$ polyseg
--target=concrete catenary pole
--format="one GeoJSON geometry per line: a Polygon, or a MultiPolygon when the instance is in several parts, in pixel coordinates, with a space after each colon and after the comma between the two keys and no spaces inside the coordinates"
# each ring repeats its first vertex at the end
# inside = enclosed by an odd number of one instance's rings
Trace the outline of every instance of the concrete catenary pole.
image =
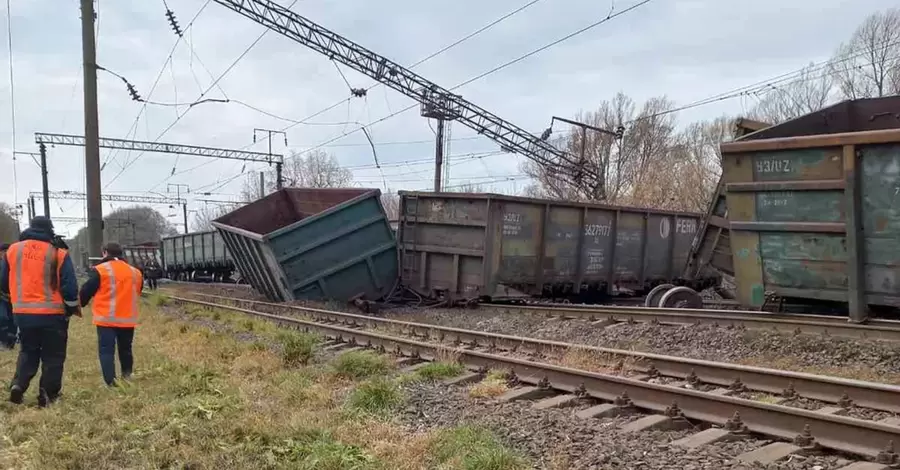
{"type": "Polygon", "coordinates": [[[84,110],[85,142],[86,195],[88,226],[88,253],[90,257],[100,257],[103,240],[103,220],[101,196],[101,183],[97,81],[96,50],[94,31],[95,14],[93,0],[80,0],[82,37],[84,110]]]}

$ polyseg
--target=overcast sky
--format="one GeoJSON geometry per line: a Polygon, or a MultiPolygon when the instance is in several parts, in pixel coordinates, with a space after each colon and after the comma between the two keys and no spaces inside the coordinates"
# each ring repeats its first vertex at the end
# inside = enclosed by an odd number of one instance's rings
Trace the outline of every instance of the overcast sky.
{"type": "MultiPolygon", "coordinates": [[[[869,13],[896,5],[892,0],[762,0],[752,3],[718,0],[655,0],[596,28],[457,90],[470,101],[536,133],[547,126],[552,115],[572,116],[621,91],[638,100],[665,94],[680,105],[763,80],[827,58],[869,13]]],[[[117,2],[104,0],[99,3],[98,64],[127,78],[144,98],[163,103],[193,103],[232,63],[266,28],[208,0],[167,0],[183,28],[208,3],[177,48],[151,96],[150,90],[177,38],[166,21],[163,0],[117,2]]],[[[16,151],[37,152],[33,132],[83,134],[81,49],[78,1],[12,0],[12,42],[15,84],[16,151]]],[[[291,9],[313,21],[401,64],[413,63],[528,2],[524,0],[429,2],[406,0],[298,1],[291,9]]],[[[284,118],[298,120],[347,98],[350,92],[331,60],[271,31],[205,97],[236,100],[284,118]]],[[[192,107],[163,137],[158,137],[187,107],[148,105],[133,133],[129,133],[143,105],[131,100],[120,79],[101,71],[99,75],[100,136],[266,151],[264,141],[252,146],[253,127],[281,129],[292,124],[236,103],[206,103],[192,107]]],[[[638,1],[543,0],[414,70],[446,89],[572,32],[638,1]]],[[[208,199],[228,199],[237,194],[242,183],[239,173],[263,170],[265,165],[161,154],[102,151],[104,191],[119,194],[166,193],[168,183],[188,184],[193,192],[214,192],[208,199]]],[[[390,189],[431,189],[434,132],[416,108],[369,127],[390,189]]],[[[363,98],[343,104],[309,121],[317,125],[297,125],[288,130],[289,150],[306,150],[360,127],[345,121],[372,122],[414,103],[409,98],[380,86],[363,98]]],[[[478,158],[452,156],[498,151],[497,145],[458,124],[452,125],[451,186],[474,181],[494,190],[524,188],[519,168],[522,157],[501,153],[478,158]]],[[[40,191],[40,170],[28,155],[17,157],[18,192],[13,191],[11,100],[7,69],[0,85],[0,201],[22,203],[30,191],[40,191]]],[[[362,132],[355,132],[324,147],[352,170],[359,185],[384,189],[380,173],[372,168],[373,154],[362,132]]],[[[49,148],[49,182],[51,191],[84,191],[83,149],[78,147],[49,148]]],[[[678,116],[681,123],[749,110],[754,100],[738,98],[684,111],[678,116]]],[[[52,201],[53,216],[83,217],[85,205],[77,201],[52,201]]],[[[352,87],[370,87],[372,80],[341,65],[352,87]]],[[[56,223],[61,233],[74,234],[81,224],[56,223]]],[[[286,152],[282,138],[275,138],[274,151],[286,152]]],[[[2,47],[2,64],[9,66],[7,48],[2,47]]]]}

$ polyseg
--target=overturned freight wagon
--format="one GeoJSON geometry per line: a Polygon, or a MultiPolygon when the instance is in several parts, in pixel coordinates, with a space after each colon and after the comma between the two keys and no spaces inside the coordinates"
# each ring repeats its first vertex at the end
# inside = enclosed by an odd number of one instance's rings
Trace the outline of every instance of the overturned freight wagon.
{"type": "Polygon", "coordinates": [[[824,300],[849,306],[850,320],[864,322],[871,307],[894,309],[900,306],[900,118],[900,97],[846,101],[808,115],[750,134],[737,142],[722,144],[724,180],[730,227],[730,245],[734,266],[737,300],[747,307],[760,307],[772,300],[815,304],[824,300]]]}
{"type": "Polygon", "coordinates": [[[196,282],[217,282],[228,283],[236,281],[235,265],[220,235],[214,231],[203,231],[167,237],[162,240],[162,257],[164,273],[169,279],[196,282]]]}
{"type": "Polygon", "coordinates": [[[213,224],[222,236],[242,276],[258,291],[273,301],[334,299],[339,300],[367,299],[376,300],[388,295],[398,282],[398,259],[396,243],[380,200],[380,191],[376,189],[327,189],[289,188],[278,191],[216,219],[213,224]]]}
{"type": "MultiPolygon", "coordinates": [[[[545,200],[490,194],[401,192],[398,238],[401,250],[403,284],[428,295],[460,299],[482,298],[500,300],[534,297],[565,298],[586,303],[602,301],[612,295],[641,296],[660,284],[670,283],[687,288],[678,290],[694,304],[700,301],[695,291],[715,285],[719,278],[715,275],[689,280],[681,278],[701,215],[606,205],[545,200]]],[[[686,300],[676,292],[670,297],[672,303],[686,300]]]]}

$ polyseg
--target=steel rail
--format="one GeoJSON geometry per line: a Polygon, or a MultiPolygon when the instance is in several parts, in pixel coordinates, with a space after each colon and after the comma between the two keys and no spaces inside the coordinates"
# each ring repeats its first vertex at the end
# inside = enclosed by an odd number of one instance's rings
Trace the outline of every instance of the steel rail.
{"type": "Polygon", "coordinates": [[[650,322],[655,321],[660,323],[677,324],[714,323],[723,326],[742,327],[755,330],[774,330],[784,332],[793,332],[797,331],[843,337],[900,341],[900,321],[874,319],[865,324],[849,323],[846,318],[823,315],[791,314],[777,314],[762,312],[730,310],[695,309],[673,309],[617,306],[587,307],[556,307],[489,304],[480,304],[480,308],[506,313],[517,314],[526,313],[540,315],[584,319],[594,321],[620,322],[625,321],[650,322]]]}
{"type": "Polygon", "coordinates": [[[536,355],[560,353],[574,349],[590,352],[602,356],[612,356],[623,360],[629,358],[637,360],[634,369],[645,374],[679,378],[692,383],[706,383],[736,390],[745,389],[781,395],[785,398],[803,397],[846,406],[853,404],[863,407],[900,414],[900,386],[869,382],[790,371],[772,369],[641,352],[606,348],[555,341],[475,331],[435,325],[379,318],[363,315],[210,294],[192,292],[189,294],[226,301],[299,312],[314,320],[373,329],[399,328],[409,335],[426,339],[436,337],[440,340],[475,347],[483,346],[490,350],[501,350],[536,355]]]}
{"type": "Polygon", "coordinates": [[[748,431],[784,439],[793,439],[809,429],[817,442],[822,447],[877,459],[881,451],[900,438],[900,427],[811,411],[664,385],[649,383],[633,379],[579,370],[484,352],[429,343],[331,324],[313,322],[231,306],[180,297],[169,297],[176,301],[227,309],[267,319],[288,327],[316,333],[344,342],[429,360],[447,353],[455,354],[464,365],[480,369],[504,369],[514,374],[521,382],[610,401],[627,397],[635,407],[672,414],[675,404],[679,416],[724,426],[737,413],[748,431]]]}

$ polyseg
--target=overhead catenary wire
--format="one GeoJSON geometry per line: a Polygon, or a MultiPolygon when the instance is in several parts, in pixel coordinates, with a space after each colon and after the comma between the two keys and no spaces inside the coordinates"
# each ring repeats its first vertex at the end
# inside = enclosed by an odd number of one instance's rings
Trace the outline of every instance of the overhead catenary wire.
{"type": "MultiPolygon", "coordinates": [[[[162,65],[147,95],[147,99],[150,99],[157,87],[163,75],[168,64],[173,58],[175,52],[184,36],[178,36],[162,65]]],[[[139,121],[141,117],[146,110],[148,104],[144,103],[133,121],[131,128],[126,134],[125,139],[131,139],[136,134],[139,121]]],[[[190,30],[199,16],[206,8],[210,4],[212,0],[207,0],[197,11],[184,29],[184,31],[190,30]]],[[[109,161],[116,157],[118,150],[111,150],[101,166],[106,166],[109,161]]]]}
{"type": "MultiPolygon", "coordinates": [[[[477,30],[467,35],[415,62],[409,68],[413,68],[422,64],[467,41],[502,22],[541,1],[542,0],[532,0],[527,3],[511,11],[483,26],[477,30]]],[[[349,105],[353,95],[351,95],[300,120],[293,120],[263,112],[263,114],[292,123],[280,130],[285,132],[301,124],[307,124],[308,121],[325,113],[346,103],[349,105]]],[[[338,67],[338,70],[347,86],[353,90],[342,71],[338,67]]],[[[365,90],[371,90],[381,85],[381,82],[377,82],[365,90]]],[[[214,162],[211,161],[194,167],[196,169],[207,165],[214,162]]],[[[255,144],[251,143],[242,148],[243,151],[255,144]]],[[[246,106],[261,112],[262,111],[245,104],[246,106]]],[[[393,145],[390,143],[386,144],[380,143],[377,145],[393,145]]],[[[371,140],[367,145],[372,145],[371,140]]],[[[431,141],[425,141],[428,143],[434,143],[431,141]]]]}
{"type": "MultiPolygon", "coordinates": [[[[270,30],[266,29],[230,64],[199,97],[196,101],[202,100],[204,96],[216,86],[266,35],[270,30]]],[[[185,112],[177,116],[175,120],[160,133],[152,142],[158,142],[173,128],[178,124],[181,120],[193,107],[189,107],[185,112]]],[[[106,186],[110,185],[116,180],[135,162],[142,153],[142,152],[124,166],[120,171],[106,186]]],[[[172,173],[161,181],[149,189],[152,190],[169,180],[175,172],[174,166],[172,173]]],[[[289,9],[299,0],[295,0],[287,7],[289,9]]],[[[176,157],[175,167],[179,159],[180,158],[176,157]]]]}
{"type": "MultiPolygon", "coordinates": [[[[525,59],[595,28],[651,2],[653,0],[643,0],[625,9],[615,13],[611,13],[602,19],[544,45],[525,54],[503,63],[460,83],[455,86],[448,89],[448,91],[452,91],[498,72],[525,59]]],[[[305,150],[302,152],[311,152],[319,149],[329,144],[362,130],[363,127],[367,128],[406,112],[417,107],[419,103],[415,103],[407,107],[378,119],[351,131],[343,133],[335,137],[313,147],[305,150]]]]}
{"type": "MultiPolygon", "coordinates": [[[[474,31],[431,54],[417,61],[407,68],[412,69],[436,57],[469,40],[528,8],[542,0],[532,0],[527,3],[505,14],[474,31]]],[[[322,109],[303,119],[298,122],[284,128],[280,131],[284,132],[294,127],[350,101],[353,98],[350,96],[322,109]]],[[[380,82],[376,82],[368,88],[364,89],[368,92],[384,84],[380,82]]]]}
{"type": "MultiPolygon", "coordinates": [[[[863,56],[871,52],[870,48],[866,46],[854,51],[849,51],[840,58],[832,58],[796,69],[789,72],[723,92],[670,109],[649,115],[636,118],[628,122],[629,124],[710,104],[760,92],[767,88],[791,82],[821,79],[829,73],[827,69],[831,67],[863,56]],[[812,74],[825,71],[822,75],[810,76],[806,80],[800,79],[804,73],[812,74]]],[[[875,49],[885,50],[896,45],[900,44],[900,40],[889,43],[893,38],[889,38],[874,46],[875,49]]],[[[900,57],[895,57],[888,60],[896,60],[900,57]]]]}

